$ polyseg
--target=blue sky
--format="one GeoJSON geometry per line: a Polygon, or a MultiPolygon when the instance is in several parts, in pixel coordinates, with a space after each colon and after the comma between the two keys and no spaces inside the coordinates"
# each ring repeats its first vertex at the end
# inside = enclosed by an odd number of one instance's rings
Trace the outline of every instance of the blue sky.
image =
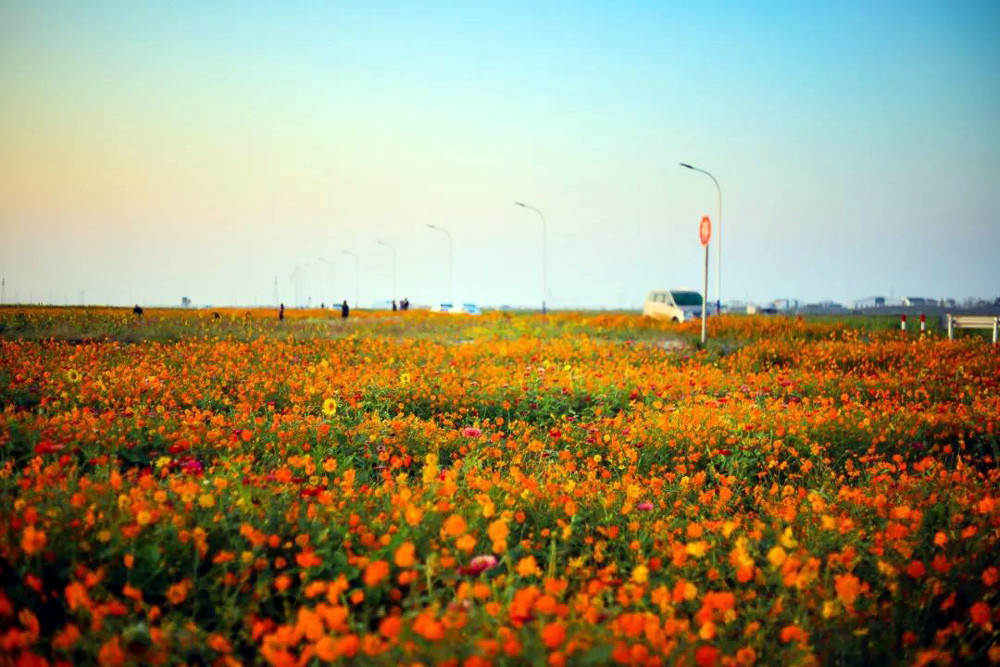
{"type": "Polygon", "coordinates": [[[391,255],[378,238],[397,248],[398,296],[427,303],[448,298],[447,245],[427,224],[445,226],[455,239],[455,298],[489,304],[532,304],[542,300],[540,220],[511,203],[520,199],[544,210],[548,223],[548,302],[557,305],[637,306],[651,287],[699,286],[701,259],[696,227],[703,213],[717,218],[714,186],[708,178],[677,167],[684,160],[713,172],[723,187],[723,299],[845,299],[876,294],[1000,297],[1000,76],[1000,3],[772,3],[384,3],[0,2],[0,269],[10,298],[95,303],[177,303],[184,294],[198,303],[269,303],[276,275],[282,301],[354,299],[354,265],[342,248],[359,254],[361,303],[391,297],[391,255]],[[300,264],[298,290],[290,277],[300,264]]]}

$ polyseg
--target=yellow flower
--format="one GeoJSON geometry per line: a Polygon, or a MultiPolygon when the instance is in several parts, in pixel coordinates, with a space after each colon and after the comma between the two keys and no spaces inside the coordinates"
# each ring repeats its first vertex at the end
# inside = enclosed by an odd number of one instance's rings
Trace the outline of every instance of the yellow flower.
{"type": "Polygon", "coordinates": [[[202,507],[206,508],[210,508],[214,506],[216,501],[213,495],[206,493],[199,496],[199,503],[202,507]]]}
{"type": "Polygon", "coordinates": [[[538,566],[534,556],[526,556],[520,560],[516,568],[517,573],[523,577],[534,576],[540,576],[542,573],[538,566]]]}
{"type": "Polygon", "coordinates": [[[781,566],[787,558],[787,552],[780,546],[776,546],[768,551],[767,557],[768,561],[776,568],[781,566]]]}
{"type": "Polygon", "coordinates": [[[707,543],[704,541],[696,541],[686,545],[686,553],[696,558],[699,558],[705,555],[707,547],[707,543]]]}
{"type": "Polygon", "coordinates": [[[65,376],[66,380],[74,384],[79,383],[82,379],[82,374],[75,369],[70,369],[66,371],[65,376]]]}
{"type": "Polygon", "coordinates": [[[336,414],[338,405],[336,400],[330,396],[329,398],[325,399],[322,406],[322,411],[324,415],[328,417],[332,417],[336,414]]]}

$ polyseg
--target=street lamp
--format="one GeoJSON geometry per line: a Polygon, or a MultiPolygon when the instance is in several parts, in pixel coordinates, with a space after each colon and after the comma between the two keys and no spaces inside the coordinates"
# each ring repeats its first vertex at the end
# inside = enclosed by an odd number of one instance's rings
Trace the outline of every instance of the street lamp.
{"type": "MultiPolygon", "coordinates": [[[[722,197],[721,188],[717,180],[712,174],[707,171],[685,163],[680,163],[680,166],[702,173],[710,177],[715,184],[717,189],[718,199],[717,240],[717,270],[716,293],[717,298],[716,307],[716,314],[721,313],[721,262],[722,240],[721,230],[722,208],[722,197]]],[[[708,297],[706,293],[705,297],[706,301],[708,297]]]]}
{"type": "Polygon", "coordinates": [[[449,273],[450,295],[450,300],[453,308],[455,307],[454,296],[454,249],[452,237],[447,230],[439,226],[431,224],[427,224],[426,227],[442,232],[447,236],[450,250],[449,253],[449,273]]]}
{"type": "Polygon", "coordinates": [[[387,243],[381,240],[377,240],[376,243],[389,248],[392,253],[393,262],[392,277],[392,298],[395,303],[396,297],[396,252],[394,248],[387,243]]]}
{"type": "MultiPolygon", "coordinates": [[[[326,263],[330,266],[330,276],[331,283],[330,285],[331,289],[330,296],[332,300],[334,297],[334,270],[335,264],[333,261],[326,259],[322,257],[318,257],[319,261],[326,263]]],[[[333,304],[333,301],[331,301],[331,308],[333,304]]]]}
{"type": "Polygon", "coordinates": [[[513,202],[518,206],[536,212],[542,220],[542,300],[542,314],[546,314],[547,270],[547,222],[541,210],[535,207],[526,204],[522,202],[513,202]]]}
{"type": "Polygon", "coordinates": [[[343,248],[342,252],[354,258],[356,267],[355,286],[355,309],[359,308],[358,307],[359,281],[359,260],[358,256],[354,253],[343,248]]]}

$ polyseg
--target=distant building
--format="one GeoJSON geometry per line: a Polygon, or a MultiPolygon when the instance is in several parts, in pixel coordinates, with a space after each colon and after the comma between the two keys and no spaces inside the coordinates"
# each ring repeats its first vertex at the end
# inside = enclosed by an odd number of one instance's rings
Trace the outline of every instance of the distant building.
{"type": "Polygon", "coordinates": [[[796,310],[800,307],[800,303],[798,299],[776,299],[773,303],[774,308],[780,311],[791,311],[796,310]]]}
{"type": "Polygon", "coordinates": [[[873,296],[855,300],[853,304],[854,309],[859,309],[883,307],[886,305],[886,298],[882,296],[873,296]]]}
{"type": "Polygon", "coordinates": [[[937,300],[921,297],[903,297],[902,301],[902,305],[906,307],[928,307],[937,305],[937,300]]]}

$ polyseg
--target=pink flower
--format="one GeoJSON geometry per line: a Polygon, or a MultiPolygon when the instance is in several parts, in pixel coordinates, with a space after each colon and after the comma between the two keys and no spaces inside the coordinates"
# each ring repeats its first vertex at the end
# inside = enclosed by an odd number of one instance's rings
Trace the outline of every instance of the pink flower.
{"type": "Polygon", "coordinates": [[[478,437],[483,433],[479,428],[471,427],[465,427],[462,432],[463,436],[470,438],[478,437]]]}
{"type": "Polygon", "coordinates": [[[499,564],[496,557],[490,554],[485,554],[474,557],[470,562],[469,565],[459,568],[459,573],[463,575],[478,575],[495,567],[499,564]]]}
{"type": "Polygon", "coordinates": [[[654,509],[654,504],[649,501],[643,501],[637,505],[637,509],[643,511],[649,511],[654,509]]]}

